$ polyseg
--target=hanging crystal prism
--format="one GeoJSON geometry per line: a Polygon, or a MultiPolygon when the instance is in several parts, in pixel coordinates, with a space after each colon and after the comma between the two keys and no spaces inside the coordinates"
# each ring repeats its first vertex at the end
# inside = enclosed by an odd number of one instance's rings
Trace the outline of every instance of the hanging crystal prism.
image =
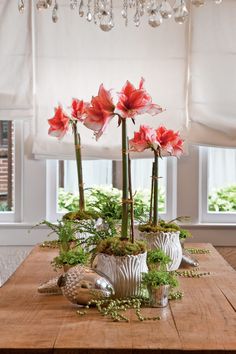
{"type": "Polygon", "coordinates": [[[91,22],[93,17],[92,14],[90,5],[91,1],[92,0],[88,0],[87,9],[87,13],[86,18],[88,22],[91,22]]]}
{"type": "Polygon", "coordinates": [[[97,24],[97,17],[99,9],[98,8],[98,1],[96,0],[94,0],[94,5],[93,3],[94,8],[93,19],[94,20],[94,24],[97,24]]]}
{"type": "Polygon", "coordinates": [[[58,4],[56,0],[55,1],[55,2],[52,12],[52,20],[55,24],[58,20],[58,4]]]}
{"type": "Polygon", "coordinates": [[[130,8],[134,8],[136,5],[136,1],[134,0],[129,0],[129,6],[130,8]]]}
{"type": "Polygon", "coordinates": [[[189,12],[188,11],[185,2],[185,0],[181,0],[181,3],[179,7],[174,9],[174,18],[176,22],[176,23],[183,24],[188,17],[189,12]]]}
{"type": "Polygon", "coordinates": [[[71,10],[75,10],[78,4],[78,1],[76,0],[70,0],[70,6],[71,10]]]}
{"type": "Polygon", "coordinates": [[[160,13],[163,18],[163,19],[167,19],[171,18],[172,14],[172,9],[170,4],[167,0],[163,0],[160,6],[160,13]]]}
{"type": "Polygon", "coordinates": [[[205,4],[205,0],[191,0],[192,4],[198,7],[203,6],[205,4]]]}
{"type": "Polygon", "coordinates": [[[128,0],[123,0],[123,7],[121,13],[122,17],[126,20],[128,16],[128,0]]]}
{"type": "Polygon", "coordinates": [[[104,13],[101,17],[100,24],[100,29],[106,32],[110,31],[114,26],[113,20],[109,14],[105,12],[104,13]]]}
{"type": "Polygon", "coordinates": [[[148,20],[148,24],[152,27],[155,28],[161,25],[163,21],[163,19],[159,11],[157,10],[151,10],[149,14],[148,20]]]}
{"type": "Polygon", "coordinates": [[[136,9],[134,17],[134,22],[136,27],[139,27],[140,23],[140,19],[139,6],[139,0],[136,0],[136,9]]]}
{"type": "Polygon", "coordinates": [[[36,4],[36,8],[39,10],[46,9],[48,8],[48,4],[46,0],[38,0],[36,4]]]}
{"type": "Polygon", "coordinates": [[[145,11],[145,0],[139,0],[139,15],[142,16],[144,15],[145,11]]]}
{"type": "Polygon", "coordinates": [[[47,9],[48,8],[52,6],[52,0],[48,0],[46,1],[47,5],[47,9]]]}
{"type": "Polygon", "coordinates": [[[79,13],[80,17],[83,17],[84,15],[84,4],[83,0],[80,1],[79,9],[79,13]]]}
{"type": "Polygon", "coordinates": [[[19,0],[18,3],[18,9],[20,13],[23,13],[25,9],[25,7],[24,0],[19,0]]]}

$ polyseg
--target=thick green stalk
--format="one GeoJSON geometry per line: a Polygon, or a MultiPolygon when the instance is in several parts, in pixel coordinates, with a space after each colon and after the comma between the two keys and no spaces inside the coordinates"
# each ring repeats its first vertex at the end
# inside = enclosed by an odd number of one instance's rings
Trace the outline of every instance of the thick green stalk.
{"type": "Polygon", "coordinates": [[[128,237],[128,219],[129,211],[128,184],[129,186],[128,179],[128,149],[127,132],[126,119],[122,119],[122,187],[123,185],[122,192],[122,220],[121,235],[121,239],[127,239],[128,237]]]}
{"type": "Polygon", "coordinates": [[[78,183],[79,195],[79,199],[80,211],[84,211],[85,207],[84,191],[83,182],[82,166],[81,147],[81,139],[77,129],[77,123],[73,123],[72,125],[74,137],[74,142],[76,159],[77,171],[78,183]]]}
{"type": "Polygon", "coordinates": [[[131,167],[131,162],[130,155],[128,155],[128,170],[129,188],[130,202],[131,200],[130,209],[130,227],[131,233],[130,231],[131,237],[131,242],[134,243],[134,201],[132,188],[131,167]]]}
{"type": "Polygon", "coordinates": [[[152,167],[151,183],[151,187],[150,202],[149,218],[149,223],[153,222],[152,221],[153,211],[153,202],[154,186],[154,177],[153,179],[154,171],[154,161],[152,167]]]}
{"type": "Polygon", "coordinates": [[[153,225],[156,226],[157,226],[158,222],[158,156],[157,152],[154,152],[154,169],[153,173],[154,187],[154,198],[153,205],[154,203],[153,218],[153,225]]]}

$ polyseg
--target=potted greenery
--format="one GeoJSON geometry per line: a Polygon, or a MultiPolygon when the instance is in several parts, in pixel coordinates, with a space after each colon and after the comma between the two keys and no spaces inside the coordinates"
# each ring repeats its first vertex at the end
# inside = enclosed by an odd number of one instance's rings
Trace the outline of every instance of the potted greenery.
{"type": "Polygon", "coordinates": [[[169,289],[177,286],[178,284],[177,280],[171,272],[165,271],[152,270],[147,273],[142,274],[142,285],[146,287],[148,291],[149,297],[149,302],[152,307],[164,307],[168,305],[168,303],[169,289]]]}
{"type": "Polygon", "coordinates": [[[147,253],[147,264],[150,271],[153,270],[162,270],[166,271],[167,269],[168,264],[171,262],[171,258],[164,253],[161,249],[152,249],[154,250],[149,250],[147,253]]]}
{"type": "Polygon", "coordinates": [[[96,258],[96,269],[106,275],[111,279],[114,286],[116,297],[137,296],[139,293],[141,278],[141,273],[147,271],[146,258],[146,251],[144,243],[139,241],[135,241],[133,235],[133,199],[131,191],[130,176],[129,154],[127,132],[127,119],[131,119],[134,121],[136,115],[147,113],[154,115],[163,111],[158,105],[153,104],[151,98],[143,87],[143,78],[137,90],[128,80],[119,95],[118,103],[115,106],[110,92],[100,88],[97,96],[92,99],[91,106],[85,119],[84,124],[95,132],[97,139],[102,135],[110,120],[116,116],[118,117],[118,125],[122,127],[122,220],[120,234],[113,238],[103,241],[98,245],[97,250],[98,254],[96,258]]]}
{"type": "Polygon", "coordinates": [[[182,250],[179,238],[180,230],[172,225],[158,219],[158,190],[159,170],[158,165],[159,159],[165,154],[179,157],[182,152],[183,141],[181,139],[178,132],[174,132],[173,130],[169,130],[162,126],[156,129],[150,127],[145,125],[141,125],[139,131],[134,133],[134,138],[129,140],[130,151],[141,152],[149,148],[153,152],[154,158],[152,173],[151,196],[149,219],[148,223],[139,226],[140,236],[143,239],[147,241],[149,248],[161,248],[172,260],[167,267],[169,271],[178,269],[182,259],[182,250]]]}
{"type": "Polygon", "coordinates": [[[77,238],[77,234],[80,230],[80,225],[72,221],[66,220],[60,220],[56,223],[52,223],[48,221],[44,220],[35,226],[36,227],[40,225],[46,225],[51,231],[48,235],[56,234],[58,238],[57,243],[59,250],[59,255],[52,260],[52,264],[56,270],[56,268],[63,268],[65,272],[72,266],[79,264],[85,264],[88,258],[85,251],[79,244],[80,241],[77,238]]]}

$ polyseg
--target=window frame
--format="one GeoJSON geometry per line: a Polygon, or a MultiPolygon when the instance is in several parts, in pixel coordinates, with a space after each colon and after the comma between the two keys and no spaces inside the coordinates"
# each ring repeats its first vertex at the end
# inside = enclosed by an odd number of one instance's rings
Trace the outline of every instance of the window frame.
{"type": "Polygon", "coordinates": [[[199,204],[200,208],[199,213],[202,223],[230,224],[236,222],[236,213],[228,212],[208,212],[208,177],[209,157],[207,147],[203,146],[199,146],[199,177],[200,185],[199,200],[199,204]]]}
{"type": "Polygon", "coordinates": [[[13,134],[14,144],[13,150],[14,158],[14,163],[13,170],[14,176],[13,180],[12,193],[14,204],[13,211],[0,212],[0,222],[2,223],[7,222],[5,223],[22,222],[22,200],[23,186],[22,188],[23,178],[22,174],[23,168],[23,125],[21,121],[13,120],[12,121],[14,128],[14,136],[13,134]]]}
{"type": "MultiPolygon", "coordinates": [[[[46,206],[47,204],[47,209],[46,216],[47,214],[47,219],[53,222],[62,218],[64,212],[57,212],[58,188],[58,168],[59,160],[47,160],[46,164],[47,176],[47,192],[46,190],[47,199],[46,206]]],[[[176,218],[177,202],[177,177],[177,163],[176,158],[167,158],[167,169],[166,174],[167,178],[166,185],[166,213],[159,213],[160,217],[166,220],[170,220],[176,218]]],[[[116,163],[116,161],[113,161],[113,170],[116,163]]],[[[114,175],[112,179],[117,180],[117,175],[114,179],[114,175]]],[[[115,168],[115,172],[119,169],[115,168]]],[[[118,178],[120,175],[118,172],[118,178]]]]}

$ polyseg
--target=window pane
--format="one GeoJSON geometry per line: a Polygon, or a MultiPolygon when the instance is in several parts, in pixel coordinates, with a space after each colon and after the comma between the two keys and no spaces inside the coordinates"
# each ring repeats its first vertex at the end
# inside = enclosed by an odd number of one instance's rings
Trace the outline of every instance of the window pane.
{"type": "Polygon", "coordinates": [[[208,212],[223,212],[229,213],[236,212],[236,150],[234,149],[212,148],[208,148],[208,212]]]}
{"type": "MultiPolygon", "coordinates": [[[[151,183],[151,179],[153,159],[138,159],[136,160],[132,160],[132,176],[133,192],[141,190],[149,197],[150,195],[151,183]]],[[[166,190],[167,158],[159,159],[159,212],[166,212],[166,190]]]]}
{"type": "MultiPolygon", "coordinates": [[[[66,208],[68,211],[70,208],[69,204],[71,203],[72,210],[74,205],[78,204],[78,186],[77,175],[76,162],[68,160],[66,161],[59,161],[58,182],[59,180],[58,206],[59,212],[66,208]]],[[[112,187],[112,160],[93,160],[89,161],[87,160],[83,162],[83,174],[84,186],[85,190],[92,187],[103,186],[108,186],[112,187]]]]}
{"type": "Polygon", "coordinates": [[[0,212],[13,211],[13,198],[14,162],[14,134],[13,123],[10,121],[0,121],[0,212]]]}

